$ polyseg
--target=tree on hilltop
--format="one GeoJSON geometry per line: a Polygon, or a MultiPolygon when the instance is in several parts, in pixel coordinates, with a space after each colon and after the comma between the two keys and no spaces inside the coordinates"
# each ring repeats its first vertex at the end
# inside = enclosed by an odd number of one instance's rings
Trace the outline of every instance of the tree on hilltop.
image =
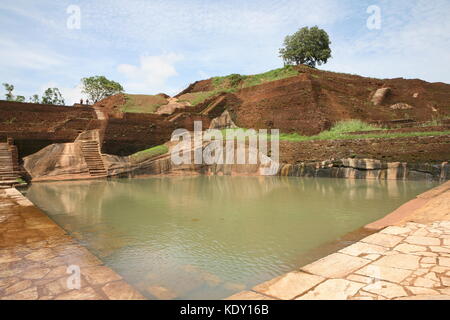
{"type": "MultiPolygon", "coordinates": [[[[43,97],[42,95],[41,103],[44,104],[61,105],[65,105],[65,101],[60,92],[58,88],[47,88],[49,89],[45,90],[43,97]]],[[[32,96],[32,100],[38,99],[37,95],[32,96]]]]}
{"type": "Polygon", "coordinates": [[[284,47],[279,50],[280,56],[283,58],[285,65],[294,65],[305,64],[312,67],[326,63],[331,56],[330,42],[328,34],[323,30],[315,26],[311,28],[306,27],[302,28],[292,35],[285,36],[284,47]]]}
{"type": "Polygon", "coordinates": [[[110,80],[103,76],[94,76],[86,78],[81,79],[83,87],[82,92],[87,95],[89,99],[93,102],[99,101],[107,97],[111,96],[115,94],[122,93],[124,90],[122,86],[118,83],[114,81],[110,80]]]}
{"type": "Polygon", "coordinates": [[[25,97],[20,95],[19,96],[15,96],[13,93],[14,89],[14,85],[9,84],[7,83],[3,83],[3,85],[7,93],[5,94],[6,100],[7,101],[23,102],[25,101],[25,97]]]}

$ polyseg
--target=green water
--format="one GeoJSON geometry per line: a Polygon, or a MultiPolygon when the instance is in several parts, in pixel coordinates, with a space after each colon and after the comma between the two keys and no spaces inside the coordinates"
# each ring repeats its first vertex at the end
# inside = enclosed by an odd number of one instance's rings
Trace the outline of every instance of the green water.
{"type": "Polygon", "coordinates": [[[296,269],[312,259],[311,251],[339,239],[344,235],[382,217],[402,204],[435,185],[429,182],[375,181],[335,179],[314,179],[279,177],[200,177],[159,177],[144,179],[121,179],[106,181],[67,182],[33,184],[27,191],[27,197],[113,269],[149,298],[208,299],[223,298],[289,271],[296,269]]]}

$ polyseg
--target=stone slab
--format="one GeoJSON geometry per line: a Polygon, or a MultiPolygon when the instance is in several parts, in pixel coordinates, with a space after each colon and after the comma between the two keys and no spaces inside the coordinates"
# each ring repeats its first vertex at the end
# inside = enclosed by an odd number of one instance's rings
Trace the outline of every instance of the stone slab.
{"type": "Polygon", "coordinates": [[[302,268],[302,270],[307,272],[313,274],[328,278],[343,278],[358,269],[371,262],[372,261],[363,258],[355,257],[340,253],[335,253],[328,256],[310,264],[302,268]]]}
{"type": "Polygon", "coordinates": [[[272,297],[285,300],[294,298],[304,293],[315,286],[321,282],[325,280],[323,277],[302,272],[295,271],[286,274],[254,287],[253,290],[272,297]]]}

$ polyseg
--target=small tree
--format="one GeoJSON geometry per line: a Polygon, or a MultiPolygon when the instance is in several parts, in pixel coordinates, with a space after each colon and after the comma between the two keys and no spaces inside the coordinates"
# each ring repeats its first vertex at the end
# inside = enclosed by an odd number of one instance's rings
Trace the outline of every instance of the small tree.
{"type": "Polygon", "coordinates": [[[92,77],[84,78],[80,81],[82,81],[83,88],[82,92],[87,95],[92,102],[96,102],[115,94],[122,93],[124,90],[122,86],[118,83],[114,81],[110,80],[103,76],[94,76],[92,77]]]}
{"type": "Polygon", "coordinates": [[[42,95],[41,103],[44,104],[58,105],[62,105],[66,104],[58,88],[47,88],[49,89],[45,90],[43,97],[42,95]]]}
{"type": "Polygon", "coordinates": [[[13,93],[12,93],[14,89],[14,86],[7,83],[3,83],[3,85],[5,89],[7,92],[5,95],[6,97],[6,101],[13,101],[15,100],[14,97],[13,93]]]}
{"type": "Polygon", "coordinates": [[[16,96],[15,99],[16,102],[23,102],[21,103],[25,102],[26,98],[24,96],[18,95],[20,96],[16,96]]]}
{"type": "Polygon", "coordinates": [[[280,57],[283,58],[285,65],[289,65],[296,64],[294,65],[305,64],[312,67],[326,63],[331,56],[330,42],[328,34],[324,30],[320,29],[316,26],[310,28],[306,27],[302,28],[291,36],[287,36],[284,41],[284,48],[279,49],[280,57]]]}
{"type": "Polygon", "coordinates": [[[32,103],[38,104],[39,102],[39,96],[36,94],[35,94],[29,98],[29,101],[32,103]]]}
{"type": "Polygon", "coordinates": [[[14,86],[10,84],[7,83],[3,83],[4,89],[8,92],[4,95],[6,96],[6,101],[25,102],[25,97],[20,95],[19,96],[15,96],[13,93],[14,89],[14,86]]]}

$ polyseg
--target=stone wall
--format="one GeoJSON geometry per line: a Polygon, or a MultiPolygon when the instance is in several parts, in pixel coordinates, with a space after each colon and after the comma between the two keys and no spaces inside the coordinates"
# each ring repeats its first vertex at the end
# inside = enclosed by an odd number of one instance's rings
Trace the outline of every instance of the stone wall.
{"type": "Polygon", "coordinates": [[[341,160],[317,162],[316,163],[284,164],[280,165],[278,174],[282,176],[309,177],[343,178],[352,179],[385,180],[426,180],[445,181],[450,179],[450,166],[447,161],[439,164],[418,163],[414,164],[403,162],[384,162],[379,160],[367,159],[341,159],[341,160]]]}

